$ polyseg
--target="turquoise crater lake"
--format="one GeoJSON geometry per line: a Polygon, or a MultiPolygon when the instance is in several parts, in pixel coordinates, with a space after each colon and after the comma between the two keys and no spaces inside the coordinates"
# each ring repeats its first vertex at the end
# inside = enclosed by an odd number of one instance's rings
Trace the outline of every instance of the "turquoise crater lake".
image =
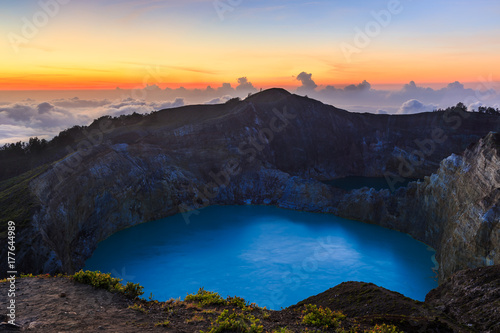
{"type": "Polygon", "coordinates": [[[404,234],[377,226],[344,219],[331,215],[300,212],[262,206],[217,206],[203,209],[191,215],[189,225],[180,214],[156,221],[143,224],[118,232],[99,244],[92,257],[86,261],[85,269],[109,272],[114,276],[145,286],[145,296],[152,294],[160,301],[172,298],[184,298],[187,293],[196,293],[200,287],[220,293],[223,297],[236,295],[271,309],[278,309],[289,306],[345,281],[358,281],[371,282],[418,300],[424,300],[426,293],[437,286],[434,271],[434,250],[404,234]]]}

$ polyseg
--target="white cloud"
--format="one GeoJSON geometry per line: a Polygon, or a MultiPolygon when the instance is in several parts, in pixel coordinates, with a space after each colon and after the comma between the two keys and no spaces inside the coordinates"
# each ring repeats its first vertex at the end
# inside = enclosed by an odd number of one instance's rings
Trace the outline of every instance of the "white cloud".
{"type": "Polygon", "coordinates": [[[0,108],[0,114],[5,116],[17,122],[29,121],[33,115],[36,111],[32,107],[21,102],[22,103],[16,103],[12,105],[6,105],[0,108]]]}
{"type": "Polygon", "coordinates": [[[472,103],[467,106],[468,110],[473,110],[477,111],[479,107],[484,106],[485,104],[481,102],[477,101],[477,102],[472,103]]]}
{"type": "Polygon", "coordinates": [[[354,84],[346,86],[344,89],[344,91],[351,92],[356,92],[369,91],[371,88],[371,84],[365,80],[363,82],[357,85],[354,84]]]}
{"type": "Polygon", "coordinates": [[[69,128],[76,125],[88,125],[95,119],[101,116],[106,115],[117,116],[135,113],[146,113],[163,109],[184,106],[185,102],[183,98],[177,98],[173,101],[156,101],[148,102],[131,98],[113,102],[105,99],[101,100],[82,100],[78,98],[71,98],[67,99],[58,99],[46,102],[39,103],[33,100],[28,99],[15,103],[4,104],[0,106],[0,143],[4,143],[20,141],[26,141],[33,136],[49,139],[56,135],[62,130],[69,128]]]}
{"type": "Polygon", "coordinates": [[[68,108],[84,108],[97,107],[106,105],[110,103],[110,101],[105,99],[103,100],[82,100],[77,97],[73,97],[75,98],[67,99],[62,99],[54,100],[53,103],[56,106],[68,108]]]}
{"type": "Polygon", "coordinates": [[[457,81],[454,82],[449,84],[448,83],[447,89],[452,90],[464,90],[464,85],[457,81]]]}
{"type": "Polygon", "coordinates": [[[51,103],[43,102],[45,103],[40,103],[37,107],[38,113],[41,114],[48,113],[54,109],[54,105],[50,104],[51,103]]]}
{"type": "Polygon", "coordinates": [[[301,72],[301,73],[295,78],[303,84],[301,86],[297,88],[297,92],[300,93],[308,93],[312,92],[318,87],[316,83],[312,79],[312,73],[301,72]]]}
{"type": "Polygon", "coordinates": [[[184,98],[177,98],[172,102],[159,102],[161,103],[155,102],[153,102],[149,105],[152,107],[156,110],[160,110],[164,109],[180,107],[185,105],[185,103],[184,98]]]}
{"type": "Polygon", "coordinates": [[[247,93],[250,92],[254,92],[258,90],[253,86],[253,84],[252,83],[248,81],[247,77],[242,77],[238,79],[238,81],[239,85],[236,87],[236,91],[247,93]]]}
{"type": "Polygon", "coordinates": [[[478,84],[475,89],[467,88],[461,83],[457,81],[449,84],[442,88],[438,89],[421,86],[412,81],[405,85],[399,90],[381,90],[373,89],[375,88],[366,80],[358,84],[349,85],[343,88],[339,88],[331,85],[319,88],[309,93],[309,97],[318,99],[325,103],[356,112],[369,112],[376,113],[378,109],[383,109],[391,113],[398,113],[402,104],[410,100],[416,100],[427,106],[441,107],[444,108],[455,105],[459,102],[463,102],[469,105],[477,102],[481,102],[488,106],[500,103],[500,93],[491,88],[492,86],[499,87],[496,83],[484,84],[478,84]]]}
{"type": "Polygon", "coordinates": [[[419,101],[415,99],[411,99],[402,104],[397,113],[400,114],[411,114],[425,112],[430,112],[436,109],[437,105],[431,104],[426,105],[419,101]]]}
{"type": "Polygon", "coordinates": [[[215,98],[203,104],[221,104],[226,102],[232,98],[234,98],[230,95],[226,95],[224,96],[215,98]]]}
{"type": "Polygon", "coordinates": [[[37,136],[40,138],[50,139],[53,136],[49,134],[42,132],[38,129],[33,128],[24,126],[5,124],[0,124],[0,145],[21,141],[27,141],[27,138],[37,136]]]}
{"type": "Polygon", "coordinates": [[[232,95],[235,91],[234,87],[233,89],[230,83],[223,83],[222,86],[217,89],[217,93],[219,94],[228,95],[226,94],[232,95]]]}

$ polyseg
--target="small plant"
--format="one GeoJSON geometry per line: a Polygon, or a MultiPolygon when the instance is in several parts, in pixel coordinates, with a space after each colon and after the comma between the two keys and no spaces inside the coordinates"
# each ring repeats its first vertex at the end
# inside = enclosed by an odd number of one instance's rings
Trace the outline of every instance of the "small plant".
{"type": "Polygon", "coordinates": [[[191,318],[184,321],[187,323],[191,323],[204,321],[205,320],[202,316],[198,315],[195,315],[191,318]]]}
{"type": "Polygon", "coordinates": [[[33,275],[32,273],[26,274],[21,273],[20,276],[20,278],[35,278],[33,277],[40,278],[50,278],[51,276],[49,273],[45,274],[33,275]]]}
{"type": "Polygon", "coordinates": [[[279,329],[271,331],[273,332],[271,333],[292,333],[294,332],[290,330],[286,327],[280,327],[279,329]]]}
{"type": "Polygon", "coordinates": [[[120,292],[126,296],[132,299],[133,299],[145,293],[143,291],[143,286],[142,286],[138,283],[127,282],[127,283],[124,287],[122,286],[119,291],[120,292]]]}
{"type": "Polygon", "coordinates": [[[320,306],[319,308],[315,305],[307,304],[302,312],[303,316],[302,323],[306,325],[312,325],[310,326],[320,327],[325,329],[329,327],[339,327],[341,320],[345,318],[346,316],[340,312],[334,312],[328,308],[324,308],[320,306]]]}
{"type": "Polygon", "coordinates": [[[132,299],[133,299],[143,294],[143,287],[136,283],[128,282],[125,286],[121,284],[122,279],[114,278],[108,273],[102,273],[99,271],[85,271],[81,270],[75,274],[70,278],[77,282],[90,285],[96,288],[103,289],[107,290],[111,292],[118,292],[132,299]]]}
{"type": "Polygon", "coordinates": [[[402,332],[398,330],[396,326],[392,325],[383,324],[381,325],[376,325],[372,328],[368,330],[365,330],[365,333],[402,333],[402,332]]]}
{"type": "Polygon", "coordinates": [[[187,301],[199,302],[202,306],[211,305],[226,305],[227,303],[228,302],[217,293],[215,292],[206,291],[203,287],[198,290],[197,294],[188,294],[185,299],[187,301]]]}
{"type": "Polygon", "coordinates": [[[262,310],[266,310],[266,307],[260,308],[262,307],[259,307],[256,303],[252,303],[248,305],[244,308],[243,309],[242,307],[243,311],[247,311],[262,310]]]}
{"type": "Polygon", "coordinates": [[[242,298],[237,296],[233,297],[229,296],[227,299],[228,304],[236,306],[242,309],[246,308],[247,304],[247,302],[242,298]]]}
{"type": "Polygon", "coordinates": [[[164,320],[166,321],[156,323],[154,326],[157,327],[166,327],[170,325],[170,322],[168,320],[164,320]]]}
{"type": "Polygon", "coordinates": [[[248,333],[263,333],[263,326],[257,324],[261,321],[253,316],[254,315],[233,313],[229,314],[229,310],[224,310],[221,314],[212,325],[210,329],[207,333],[235,332],[248,333]]]}
{"type": "MultiPolygon", "coordinates": [[[[174,307],[183,304],[183,303],[180,299],[180,298],[177,299],[171,298],[163,303],[169,307],[174,306],[174,307]]],[[[163,307],[163,305],[161,306],[163,307]]]]}
{"type": "Polygon", "coordinates": [[[134,303],[133,305],[127,307],[130,309],[132,309],[140,312],[147,313],[147,311],[142,305],[134,303]]]}
{"type": "Polygon", "coordinates": [[[73,280],[77,282],[90,285],[96,288],[103,289],[111,291],[115,291],[120,289],[120,279],[111,277],[111,274],[102,273],[99,271],[85,271],[81,270],[73,275],[73,280]]]}
{"type": "Polygon", "coordinates": [[[201,310],[199,309],[203,307],[198,303],[189,303],[185,305],[186,307],[186,309],[192,309],[199,310],[201,310]]]}
{"type": "Polygon", "coordinates": [[[20,276],[22,278],[32,278],[36,276],[31,273],[25,274],[21,273],[20,276]]]}

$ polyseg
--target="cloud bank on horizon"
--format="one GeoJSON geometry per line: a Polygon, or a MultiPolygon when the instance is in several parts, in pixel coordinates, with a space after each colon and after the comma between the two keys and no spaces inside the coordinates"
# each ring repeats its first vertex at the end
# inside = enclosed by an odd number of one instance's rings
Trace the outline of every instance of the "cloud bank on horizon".
{"type": "Polygon", "coordinates": [[[129,97],[122,100],[111,101],[106,99],[84,100],[77,97],[67,99],[57,99],[41,103],[32,99],[28,99],[18,102],[0,105],[0,144],[21,141],[27,141],[27,138],[36,136],[40,138],[50,139],[63,130],[76,125],[88,125],[95,119],[104,115],[117,116],[135,113],[145,114],[151,111],[183,106],[186,102],[180,97],[171,102],[149,102],[129,97]]]}
{"type": "Polygon", "coordinates": [[[440,89],[420,86],[413,81],[406,84],[399,90],[391,91],[374,89],[370,83],[365,80],[358,84],[353,84],[340,88],[329,85],[319,88],[314,81],[311,73],[301,72],[296,79],[303,84],[295,90],[299,94],[307,94],[308,96],[350,111],[395,114],[409,114],[432,111],[438,108],[445,108],[463,102],[471,110],[476,110],[480,106],[490,106],[498,108],[500,104],[500,84],[489,78],[476,85],[475,89],[465,87],[462,83],[455,81],[440,89]]]}
{"type": "MultiPolygon", "coordinates": [[[[24,141],[33,136],[49,139],[57,135],[60,131],[76,125],[88,125],[95,119],[104,115],[117,116],[135,113],[145,114],[153,111],[183,106],[190,104],[219,104],[235,97],[243,98],[259,91],[247,77],[239,77],[234,88],[231,83],[224,83],[215,89],[210,86],[204,89],[168,88],[162,89],[156,85],[150,85],[140,89],[131,90],[119,89],[100,92],[101,97],[87,98],[75,96],[71,97],[67,96],[49,99],[44,99],[44,94],[16,101],[2,102],[2,96],[0,91],[0,144],[19,141],[24,141]]],[[[342,88],[329,85],[320,87],[315,83],[312,73],[302,72],[295,77],[300,84],[292,93],[307,96],[349,111],[388,114],[409,114],[432,111],[440,107],[444,108],[455,105],[459,102],[465,103],[469,110],[476,110],[480,106],[491,106],[496,108],[500,107],[500,86],[494,82],[486,80],[475,89],[467,88],[460,82],[453,82],[440,89],[420,86],[413,81],[394,91],[376,89],[366,80],[360,83],[348,85],[342,88]]],[[[77,92],[68,91],[59,93],[76,94],[77,92]]]]}

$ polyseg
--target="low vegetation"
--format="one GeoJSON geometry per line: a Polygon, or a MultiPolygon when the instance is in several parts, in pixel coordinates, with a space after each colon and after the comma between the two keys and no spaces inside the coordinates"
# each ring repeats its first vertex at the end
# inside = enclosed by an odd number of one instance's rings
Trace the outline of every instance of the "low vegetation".
{"type": "Polygon", "coordinates": [[[156,327],[168,327],[170,323],[167,319],[166,321],[156,323],[155,326],[156,327]]]}
{"type": "Polygon", "coordinates": [[[260,320],[253,316],[254,315],[233,312],[231,313],[227,310],[223,310],[223,311],[216,320],[211,326],[209,331],[205,332],[201,331],[203,333],[211,333],[230,332],[253,333],[263,333],[263,326],[259,324],[260,320]]]}
{"type": "Polygon", "coordinates": [[[147,313],[148,311],[140,304],[134,304],[127,307],[130,309],[135,310],[140,312],[147,313]]]}
{"type": "Polygon", "coordinates": [[[375,325],[372,329],[366,330],[365,329],[365,333],[403,333],[403,332],[398,330],[396,326],[392,325],[383,324],[381,325],[375,325]]]}
{"type": "Polygon", "coordinates": [[[262,310],[262,308],[258,307],[255,303],[249,304],[242,298],[237,296],[233,297],[229,296],[225,299],[217,293],[208,291],[201,287],[196,294],[188,294],[185,299],[186,302],[195,302],[203,306],[216,305],[227,306],[231,306],[239,308],[245,311],[250,311],[259,309],[262,310]]]}
{"type": "Polygon", "coordinates": [[[500,115],[500,109],[491,107],[481,106],[478,107],[477,110],[471,109],[473,110],[468,110],[468,108],[464,103],[460,102],[455,106],[449,107],[444,109],[440,108],[433,111],[436,112],[477,112],[482,114],[495,115],[500,115]]]}
{"type": "Polygon", "coordinates": [[[90,285],[96,288],[103,289],[107,290],[111,292],[117,292],[122,294],[129,298],[133,299],[144,294],[143,287],[136,283],[129,282],[125,285],[121,284],[122,279],[114,278],[108,273],[102,273],[98,271],[85,271],[81,270],[70,277],[70,278],[77,282],[90,285]]]}
{"type": "MultiPolygon", "coordinates": [[[[390,333],[415,332],[429,327],[449,331],[448,326],[435,322],[435,317],[410,317],[401,315],[387,314],[369,315],[365,310],[362,314],[346,316],[343,312],[333,310],[329,307],[311,303],[302,304],[278,311],[268,310],[249,303],[238,296],[223,298],[220,294],[200,288],[197,293],[186,296],[185,300],[173,299],[163,302],[154,300],[151,294],[149,299],[137,297],[143,294],[143,287],[138,284],[128,283],[124,286],[121,279],[114,278],[105,273],[90,271],[80,271],[73,275],[59,275],[52,277],[47,274],[36,276],[30,274],[19,277],[25,279],[40,279],[49,283],[62,284],[55,279],[65,279],[93,286],[95,289],[84,288],[89,300],[78,298],[79,302],[92,302],[94,290],[100,289],[124,295],[124,298],[116,297],[108,298],[108,305],[123,314],[123,308],[129,309],[124,326],[135,327],[138,331],[166,329],[173,332],[179,331],[209,333],[235,332],[240,333],[312,333],[324,332],[347,333],[390,333]]],[[[63,298],[72,299],[75,291],[69,290],[66,284],[63,298]]],[[[112,322],[114,318],[102,318],[103,321],[112,322]]],[[[77,286],[71,282],[68,286],[77,286]]],[[[68,305],[64,305],[65,312],[68,305]]],[[[51,311],[60,311],[58,308],[51,311]]]]}
{"type": "Polygon", "coordinates": [[[48,166],[44,165],[13,178],[0,182],[0,207],[2,207],[2,216],[0,219],[0,238],[6,238],[7,234],[7,223],[11,220],[16,223],[16,234],[30,222],[36,205],[36,201],[34,197],[30,192],[29,187],[29,183],[33,179],[47,170],[48,166]]]}
{"type": "Polygon", "coordinates": [[[187,301],[197,302],[203,306],[210,305],[226,305],[227,301],[218,294],[219,293],[207,291],[202,287],[203,288],[200,288],[196,294],[188,294],[185,299],[187,301]]]}
{"type": "Polygon", "coordinates": [[[303,316],[302,321],[303,324],[317,327],[327,329],[332,327],[336,328],[340,326],[341,322],[346,316],[340,312],[335,312],[328,308],[318,307],[316,305],[306,304],[302,312],[303,316]]]}

